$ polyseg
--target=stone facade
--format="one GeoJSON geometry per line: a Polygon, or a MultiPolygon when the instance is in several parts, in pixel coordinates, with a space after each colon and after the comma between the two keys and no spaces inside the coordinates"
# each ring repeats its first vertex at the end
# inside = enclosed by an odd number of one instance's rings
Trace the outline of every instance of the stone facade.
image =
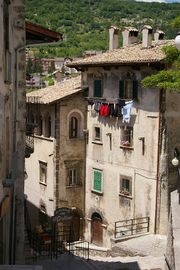
{"type": "MultiPolygon", "coordinates": [[[[68,94],[62,99],[58,99],[53,103],[48,103],[44,105],[38,103],[38,111],[41,115],[43,120],[42,130],[42,134],[38,136],[35,129],[34,148],[34,152],[30,158],[26,159],[26,170],[28,177],[25,183],[25,192],[27,196],[28,206],[31,216],[31,223],[33,230],[36,225],[42,224],[39,218],[39,211],[43,210],[48,217],[54,216],[54,212],[55,210],[63,207],[72,209],[75,214],[79,217],[79,222],[83,221],[84,215],[85,163],[85,142],[83,129],[86,129],[86,105],[82,91],[69,96],[68,94]],[[46,181],[43,183],[40,179],[40,164],[41,162],[47,165],[47,170],[46,181]],[[78,122],[77,131],[74,137],[70,137],[71,120],[75,116],[78,122]],[[50,117],[51,128],[51,134],[47,136],[46,133],[46,117],[47,113],[50,117]],[[41,209],[43,204],[44,210],[41,209]]],[[[37,113],[35,104],[30,104],[31,112],[35,117],[37,113]]],[[[60,88],[58,92],[62,92],[60,88]]]]}
{"type": "Polygon", "coordinates": [[[1,128],[0,135],[0,209],[1,207],[0,222],[1,226],[0,233],[0,241],[2,245],[1,259],[1,263],[23,263],[23,257],[24,233],[23,207],[24,195],[23,196],[24,182],[24,156],[25,134],[25,92],[24,88],[25,82],[25,32],[24,9],[24,1],[19,0],[15,1],[1,1],[0,14],[0,31],[1,35],[0,42],[0,99],[0,124],[1,128]]]}

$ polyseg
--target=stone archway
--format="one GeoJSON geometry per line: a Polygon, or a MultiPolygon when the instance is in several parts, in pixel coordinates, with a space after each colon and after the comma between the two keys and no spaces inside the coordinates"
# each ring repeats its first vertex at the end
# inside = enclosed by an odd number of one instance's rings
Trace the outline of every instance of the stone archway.
{"type": "Polygon", "coordinates": [[[95,212],[95,213],[92,214],[91,221],[91,242],[97,245],[102,245],[103,241],[103,231],[102,222],[102,218],[99,214],[95,212]]]}

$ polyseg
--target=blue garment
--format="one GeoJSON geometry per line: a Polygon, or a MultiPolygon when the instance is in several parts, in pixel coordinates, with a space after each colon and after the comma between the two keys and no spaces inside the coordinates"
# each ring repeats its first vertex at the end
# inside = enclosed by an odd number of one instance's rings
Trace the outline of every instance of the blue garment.
{"type": "Polygon", "coordinates": [[[130,122],[131,110],[131,109],[133,105],[133,101],[128,101],[130,102],[126,102],[126,104],[122,109],[122,113],[123,117],[122,122],[125,123],[129,123],[130,122]]]}

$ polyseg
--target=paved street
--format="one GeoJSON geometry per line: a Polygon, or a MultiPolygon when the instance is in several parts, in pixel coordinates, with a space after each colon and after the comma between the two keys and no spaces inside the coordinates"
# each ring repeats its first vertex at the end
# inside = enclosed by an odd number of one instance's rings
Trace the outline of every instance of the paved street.
{"type": "Polygon", "coordinates": [[[37,264],[43,266],[43,270],[79,270],[126,270],[155,270],[164,269],[164,256],[166,245],[166,237],[159,235],[148,235],[133,239],[120,243],[116,244],[117,249],[115,249],[118,253],[118,248],[125,251],[130,253],[131,256],[122,257],[118,256],[117,257],[107,256],[102,257],[98,256],[90,256],[89,261],[81,259],[81,258],[65,254],[60,257],[56,260],[52,260],[42,259],[37,261],[37,264]]]}

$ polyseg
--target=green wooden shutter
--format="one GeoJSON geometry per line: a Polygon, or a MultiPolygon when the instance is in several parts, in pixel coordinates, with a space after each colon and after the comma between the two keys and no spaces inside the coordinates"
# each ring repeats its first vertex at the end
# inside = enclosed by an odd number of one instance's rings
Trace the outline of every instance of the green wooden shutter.
{"type": "Polygon", "coordinates": [[[94,97],[102,97],[102,81],[100,80],[94,80],[94,97]]]}
{"type": "Polygon", "coordinates": [[[133,99],[136,100],[138,99],[138,81],[137,80],[133,80],[133,99]]]}
{"type": "Polygon", "coordinates": [[[101,192],[102,190],[102,172],[98,171],[95,170],[94,173],[94,184],[93,188],[96,192],[97,191],[101,192]]]}
{"type": "Polygon", "coordinates": [[[120,80],[119,83],[119,98],[124,99],[125,97],[125,81],[124,80],[120,80]]]}

